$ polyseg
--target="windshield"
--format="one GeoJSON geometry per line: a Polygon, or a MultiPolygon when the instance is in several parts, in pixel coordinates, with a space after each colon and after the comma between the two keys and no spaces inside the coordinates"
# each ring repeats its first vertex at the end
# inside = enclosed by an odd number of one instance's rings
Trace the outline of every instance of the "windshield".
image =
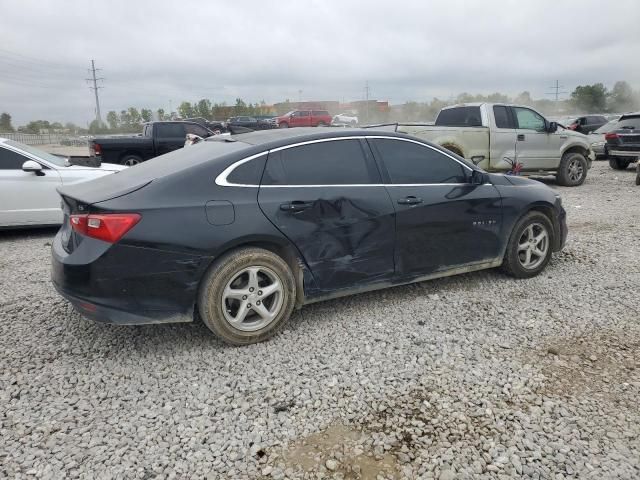
{"type": "Polygon", "coordinates": [[[47,162],[60,167],[68,166],[66,158],[53,155],[37,148],[27,145],[12,140],[8,140],[4,143],[17,149],[21,150],[47,162]]]}

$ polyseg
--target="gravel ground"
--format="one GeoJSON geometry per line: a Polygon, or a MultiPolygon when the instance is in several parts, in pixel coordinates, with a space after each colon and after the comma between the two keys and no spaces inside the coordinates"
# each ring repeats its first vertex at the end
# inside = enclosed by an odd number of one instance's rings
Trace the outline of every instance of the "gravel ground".
{"type": "Polygon", "coordinates": [[[82,319],[54,290],[49,281],[49,246],[53,230],[0,233],[0,477],[19,478],[379,478],[640,478],[640,297],[640,187],[633,186],[634,172],[614,172],[599,161],[581,188],[559,188],[568,212],[570,235],[565,251],[555,256],[546,271],[535,279],[516,281],[491,270],[310,305],[295,314],[287,328],[270,342],[238,349],[222,345],[200,324],[123,327],[96,324],[82,319]]]}

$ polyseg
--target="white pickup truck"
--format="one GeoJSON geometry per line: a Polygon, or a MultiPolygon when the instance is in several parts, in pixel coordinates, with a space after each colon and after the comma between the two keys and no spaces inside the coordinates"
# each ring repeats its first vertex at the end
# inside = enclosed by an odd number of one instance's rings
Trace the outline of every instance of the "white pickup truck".
{"type": "Polygon", "coordinates": [[[439,112],[434,125],[418,124],[398,124],[397,131],[419,137],[444,147],[489,171],[502,172],[513,170],[516,164],[520,164],[519,169],[524,174],[530,175],[555,173],[558,183],[567,186],[576,186],[583,183],[595,157],[591,150],[588,138],[583,134],[566,129],[555,122],[551,122],[530,107],[514,105],[482,103],[467,103],[444,108],[439,112]]]}

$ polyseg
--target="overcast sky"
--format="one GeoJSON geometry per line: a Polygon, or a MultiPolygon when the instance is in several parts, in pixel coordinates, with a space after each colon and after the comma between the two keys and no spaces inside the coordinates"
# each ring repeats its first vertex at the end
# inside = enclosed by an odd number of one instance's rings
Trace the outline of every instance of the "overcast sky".
{"type": "Polygon", "coordinates": [[[294,100],[351,100],[364,98],[365,81],[369,82],[371,97],[399,104],[408,100],[427,101],[435,97],[448,98],[461,92],[488,93],[498,91],[514,95],[528,89],[534,98],[543,98],[557,78],[568,92],[580,84],[602,82],[610,88],[616,80],[626,80],[635,88],[640,87],[640,28],[640,1],[618,0],[613,4],[600,1],[415,1],[268,1],[95,1],[0,0],[0,110],[12,114],[15,126],[31,120],[72,121],[84,125],[94,116],[94,98],[86,83],[91,58],[95,59],[105,89],[99,91],[103,116],[110,110],[120,110],[129,106],[169,109],[171,100],[174,111],[180,101],[208,98],[215,102],[233,103],[238,96],[249,102],[294,100]]]}

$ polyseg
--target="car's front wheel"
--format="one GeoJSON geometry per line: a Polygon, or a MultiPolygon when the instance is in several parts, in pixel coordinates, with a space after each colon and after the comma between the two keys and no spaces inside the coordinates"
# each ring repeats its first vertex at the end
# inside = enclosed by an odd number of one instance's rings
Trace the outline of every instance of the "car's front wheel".
{"type": "Polygon", "coordinates": [[[631,162],[628,160],[615,157],[611,157],[610,159],[609,157],[609,164],[612,169],[619,170],[626,170],[631,162]]]}
{"type": "Polygon", "coordinates": [[[224,257],[215,263],[206,273],[199,290],[198,305],[200,315],[204,323],[222,340],[232,345],[242,345],[260,342],[272,336],[289,318],[294,307],[296,295],[296,287],[294,277],[287,263],[274,253],[260,248],[243,248],[224,257]]]}
{"type": "Polygon", "coordinates": [[[553,227],[548,217],[542,213],[534,211],[529,213],[517,222],[513,230],[507,246],[502,266],[504,272],[518,278],[530,278],[540,273],[546,266],[551,258],[553,241],[553,227]]]}
{"type": "Polygon", "coordinates": [[[289,128],[289,124],[285,122],[281,122],[278,124],[279,128],[289,128]]]}
{"type": "Polygon", "coordinates": [[[557,180],[559,184],[566,186],[578,186],[585,182],[587,174],[588,166],[584,155],[576,152],[571,152],[563,154],[557,174],[557,180]]]}

